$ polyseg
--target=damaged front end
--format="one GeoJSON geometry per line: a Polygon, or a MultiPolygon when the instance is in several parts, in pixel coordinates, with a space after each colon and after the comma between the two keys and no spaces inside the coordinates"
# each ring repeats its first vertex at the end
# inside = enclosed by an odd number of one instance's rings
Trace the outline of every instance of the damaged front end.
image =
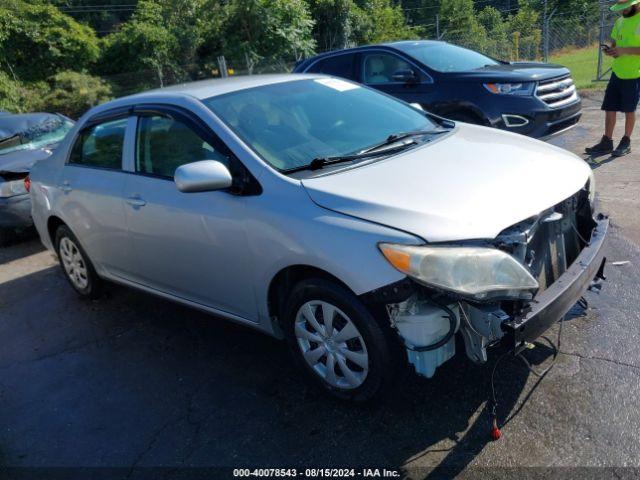
{"type": "Polygon", "coordinates": [[[593,217],[592,200],[588,185],[575,195],[534,217],[508,228],[492,241],[460,245],[412,247],[380,247],[384,255],[397,268],[405,271],[409,278],[399,284],[368,294],[369,299],[384,303],[389,320],[406,347],[409,361],[420,375],[432,377],[439,366],[455,355],[455,333],[460,333],[465,343],[466,354],[473,362],[481,364],[487,362],[487,347],[502,343],[515,353],[537,338],[565,315],[591,285],[603,279],[604,259],[603,246],[609,223],[605,216],[593,217]],[[451,261],[443,261],[438,256],[443,252],[452,257],[445,249],[462,251],[451,261]],[[477,276],[490,285],[483,289],[475,283],[477,276]],[[444,274],[433,269],[449,268],[444,274]],[[475,252],[478,258],[468,257],[475,252]]]}

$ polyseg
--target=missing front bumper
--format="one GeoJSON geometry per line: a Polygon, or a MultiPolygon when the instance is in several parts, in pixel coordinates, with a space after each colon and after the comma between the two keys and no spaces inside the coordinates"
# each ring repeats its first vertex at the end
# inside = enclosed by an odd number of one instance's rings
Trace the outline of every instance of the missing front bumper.
{"type": "Polygon", "coordinates": [[[596,221],[596,226],[593,231],[589,245],[584,248],[569,268],[564,272],[562,276],[534,299],[527,310],[513,320],[502,325],[506,333],[502,340],[517,353],[523,349],[526,343],[535,340],[566,314],[585,292],[595,277],[602,276],[606,260],[604,256],[604,245],[609,225],[609,219],[601,215],[596,221]]]}

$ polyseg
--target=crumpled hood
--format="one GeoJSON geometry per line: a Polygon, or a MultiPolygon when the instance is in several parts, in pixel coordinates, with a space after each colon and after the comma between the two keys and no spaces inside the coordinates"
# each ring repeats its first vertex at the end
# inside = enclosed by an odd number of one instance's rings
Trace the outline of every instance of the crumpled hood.
{"type": "Polygon", "coordinates": [[[0,175],[4,172],[18,173],[29,172],[34,163],[49,157],[55,147],[55,145],[44,148],[29,150],[21,150],[1,155],[0,156],[0,175]]]}
{"type": "Polygon", "coordinates": [[[592,171],[582,159],[564,150],[524,136],[487,128],[458,123],[454,132],[421,147],[381,161],[333,174],[302,180],[303,184],[313,201],[327,209],[392,227],[414,234],[429,242],[455,241],[469,239],[493,239],[503,230],[521,221],[538,214],[568,198],[584,187],[592,171]]]}

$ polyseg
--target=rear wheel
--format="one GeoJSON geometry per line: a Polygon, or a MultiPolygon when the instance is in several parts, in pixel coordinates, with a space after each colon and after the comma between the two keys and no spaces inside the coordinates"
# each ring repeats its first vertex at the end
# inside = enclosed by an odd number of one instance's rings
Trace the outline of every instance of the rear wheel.
{"type": "Polygon", "coordinates": [[[84,252],[77,239],[69,229],[63,225],[58,228],[56,232],[56,248],[60,263],[67,279],[71,285],[81,297],[94,298],[99,296],[101,288],[101,280],[97,275],[94,268],[85,252],[84,252]]]}
{"type": "Polygon", "coordinates": [[[288,342],[294,357],[311,381],[338,398],[356,401],[368,401],[391,385],[396,369],[391,346],[383,331],[371,314],[354,294],[339,284],[322,279],[309,279],[301,282],[294,287],[286,305],[283,325],[288,342]]]}

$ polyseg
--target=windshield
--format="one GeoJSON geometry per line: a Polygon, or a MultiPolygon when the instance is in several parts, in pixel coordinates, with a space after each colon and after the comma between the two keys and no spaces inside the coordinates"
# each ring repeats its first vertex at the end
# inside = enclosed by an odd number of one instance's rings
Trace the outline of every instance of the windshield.
{"type": "Polygon", "coordinates": [[[478,52],[443,42],[436,42],[430,43],[417,42],[407,45],[403,45],[401,49],[421,62],[428,67],[436,71],[446,73],[464,72],[473,70],[488,66],[500,65],[499,62],[478,52]]]}
{"type": "Polygon", "coordinates": [[[395,99],[349,82],[333,78],[319,78],[293,81],[263,86],[234,92],[206,99],[204,103],[268,163],[279,170],[289,170],[309,165],[314,159],[341,156],[357,153],[383,141],[395,133],[436,128],[434,124],[422,113],[395,99]]]}
{"type": "Polygon", "coordinates": [[[22,150],[38,149],[52,144],[59,143],[73,126],[73,122],[57,115],[52,115],[46,117],[42,122],[28,126],[25,130],[12,133],[11,136],[0,139],[0,155],[22,150]]]}

